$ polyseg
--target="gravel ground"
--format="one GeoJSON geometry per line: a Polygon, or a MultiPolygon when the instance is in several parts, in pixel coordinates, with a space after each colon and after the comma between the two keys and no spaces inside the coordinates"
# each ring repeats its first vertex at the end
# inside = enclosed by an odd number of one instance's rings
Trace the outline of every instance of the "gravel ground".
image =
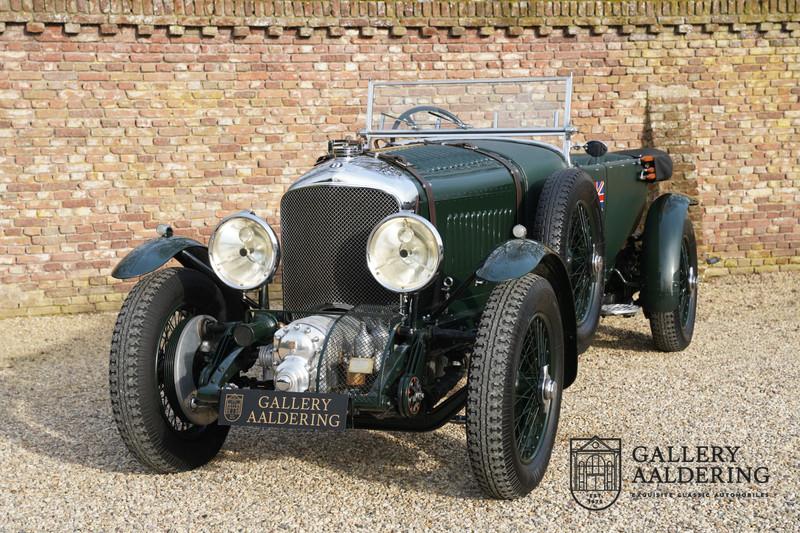
{"type": "Polygon", "coordinates": [[[543,483],[527,498],[509,503],[484,499],[474,482],[467,461],[463,427],[452,424],[428,435],[356,431],[338,435],[233,429],[218,460],[194,472],[166,476],[145,473],[122,445],[111,415],[107,387],[107,351],[115,317],[109,314],[3,320],[0,324],[4,337],[0,350],[0,524],[2,530],[256,529],[321,530],[559,530],[796,530],[800,521],[800,412],[798,351],[800,347],[800,276],[784,274],[733,278],[702,284],[697,330],[692,346],[681,354],[654,353],[647,324],[643,317],[605,319],[595,344],[582,358],[578,381],[565,395],[555,451],[543,483]],[[634,494],[666,488],[632,483],[635,466],[630,451],[637,446],[741,445],[737,465],[767,466],[771,477],[764,485],[711,486],[694,484],[667,488],[675,497],[637,499],[634,494]],[[617,502],[605,511],[591,512],[578,506],[569,493],[569,438],[596,435],[623,438],[623,491],[617,502]],[[686,492],[720,490],[767,492],[763,498],[680,497],[686,492]]]}

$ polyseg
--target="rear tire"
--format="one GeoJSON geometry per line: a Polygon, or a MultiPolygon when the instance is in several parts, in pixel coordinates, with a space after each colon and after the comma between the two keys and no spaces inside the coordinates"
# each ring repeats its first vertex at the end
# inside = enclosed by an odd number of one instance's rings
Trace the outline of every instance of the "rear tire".
{"type": "Polygon", "coordinates": [[[681,290],[675,310],[664,312],[651,312],[650,317],[650,326],[655,345],[658,350],[666,352],[675,352],[684,350],[691,342],[693,335],[696,317],[698,273],[698,266],[695,235],[691,221],[687,216],[684,223],[680,255],[678,277],[678,285],[681,290]]]}
{"type": "Polygon", "coordinates": [[[229,428],[212,423],[205,426],[197,426],[186,421],[179,412],[180,407],[171,402],[165,386],[162,371],[167,352],[188,319],[199,314],[211,315],[219,320],[224,320],[225,307],[223,297],[218,287],[205,275],[194,270],[171,268],[152,273],[138,282],[126,298],[119,313],[112,338],[110,354],[109,380],[112,409],[120,434],[127,447],[146,467],[157,472],[166,473],[189,470],[205,464],[215,456],[223,444],[229,428]]]}
{"type": "Polygon", "coordinates": [[[539,198],[532,234],[532,238],[552,248],[564,260],[572,287],[576,313],[576,332],[578,353],[584,352],[591,343],[599,323],[604,287],[603,255],[605,250],[601,210],[594,182],[584,171],[576,168],[568,168],[556,172],[547,179],[539,198]]]}
{"type": "Polygon", "coordinates": [[[529,274],[521,278],[500,284],[492,292],[482,316],[469,367],[466,413],[467,449],[472,469],[478,483],[486,494],[496,498],[511,499],[523,497],[540,483],[548,465],[555,439],[559,418],[564,367],[564,339],[561,318],[556,296],[549,281],[537,275],[529,274]]]}

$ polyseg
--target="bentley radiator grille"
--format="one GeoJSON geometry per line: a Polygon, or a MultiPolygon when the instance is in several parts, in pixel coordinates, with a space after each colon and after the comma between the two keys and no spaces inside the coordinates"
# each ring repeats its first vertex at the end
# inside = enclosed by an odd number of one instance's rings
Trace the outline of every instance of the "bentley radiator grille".
{"type": "Polygon", "coordinates": [[[284,195],[281,204],[281,217],[284,308],[290,311],[311,311],[342,304],[352,306],[364,304],[385,305],[398,305],[399,297],[378,284],[368,270],[366,262],[366,246],[369,235],[376,224],[385,217],[398,211],[398,203],[392,195],[375,189],[353,187],[320,185],[290,190],[284,195]]]}

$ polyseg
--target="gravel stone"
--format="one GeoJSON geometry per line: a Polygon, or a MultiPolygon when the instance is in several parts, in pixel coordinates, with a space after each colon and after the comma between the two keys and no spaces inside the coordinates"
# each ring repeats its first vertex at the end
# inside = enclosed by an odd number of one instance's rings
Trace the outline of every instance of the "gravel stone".
{"type": "MultiPolygon", "coordinates": [[[[452,424],[429,434],[352,431],[341,434],[233,429],[218,459],[194,472],[160,476],[145,472],[122,444],[111,416],[107,382],[108,348],[115,317],[111,314],[6,319],[0,322],[4,334],[0,354],[0,530],[304,530],[327,531],[578,530],[582,531],[679,530],[696,531],[795,530],[800,522],[800,386],[800,275],[786,273],[720,279],[702,284],[695,338],[685,353],[655,353],[644,317],[604,319],[592,348],[582,356],[577,381],[564,395],[562,416],[553,457],[542,484],[529,497],[511,503],[483,498],[469,470],[463,426],[452,424]],[[634,500],[632,446],[721,445],[741,446],[742,464],[767,465],[772,479],[764,486],[741,484],[730,489],[768,491],[768,498],[663,498],[634,500]],[[590,512],[578,506],[569,493],[569,438],[594,436],[622,438],[624,484],[619,500],[606,511],[590,512]]],[[[708,486],[692,484],[672,491],[709,490],[708,486]]]]}

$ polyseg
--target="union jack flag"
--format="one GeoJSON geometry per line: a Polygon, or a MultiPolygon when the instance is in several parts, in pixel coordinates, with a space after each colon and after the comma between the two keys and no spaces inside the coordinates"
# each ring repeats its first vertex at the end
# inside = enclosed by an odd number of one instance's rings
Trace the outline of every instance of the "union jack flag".
{"type": "Polygon", "coordinates": [[[605,203],[605,181],[595,181],[596,190],[601,208],[604,209],[605,203]]]}

